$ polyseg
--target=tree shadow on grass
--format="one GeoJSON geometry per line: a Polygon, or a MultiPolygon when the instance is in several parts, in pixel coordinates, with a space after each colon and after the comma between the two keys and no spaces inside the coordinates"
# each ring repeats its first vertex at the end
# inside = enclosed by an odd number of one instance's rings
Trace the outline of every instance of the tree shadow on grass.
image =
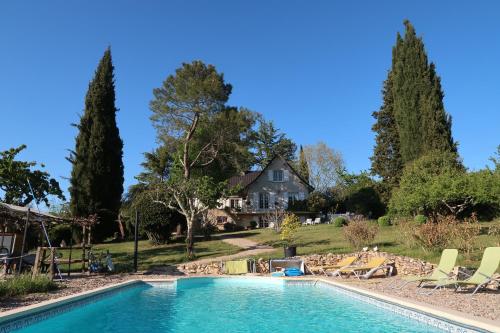
{"type": "Polygon", "coordinates": [[[329,244],[332,242],[329,240],[325,239],[323,240],[319,240],[307,242],[300,242],[300,240],[297,244],[297,246],[306,247],[311,247],[317,245],[324,245],[329,244]]]}
{"type": "Polygon", "coordinates": [[[374,241],[373,246],[377,245],[375,246],[382,247],[380,246],[387,247],[399,245],[399,243],[392,241],[386,241],[384,242],[375,242],[374,241]]]}
{"type": "Polygon", "coordinates": [[[257,232],[247,232],[245,233],[234,233],[224,234],[226,233],[214,234],[212,235],[212,239],[217,240],[229,239],[236,238],[245,238],[258,235],[260,234],[257,232]]]}

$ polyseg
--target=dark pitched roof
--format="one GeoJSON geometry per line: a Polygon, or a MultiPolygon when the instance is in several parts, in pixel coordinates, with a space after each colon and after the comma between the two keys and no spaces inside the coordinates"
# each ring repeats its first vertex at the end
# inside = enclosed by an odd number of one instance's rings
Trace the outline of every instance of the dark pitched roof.
{"type": "Polygon", "coordinates": [[[242,188],[245,188],[257,178],[261,173],[261,171],[253,171],[249,172],[244,175],[238,176],[234,176],[230,178],[229,177],[228,184],[229,188],[232,188],[238,185],[242,188]]]}
{"type": "Polygon", "coordinates": [[[278,158],[282,159],[291,170],[292,172],[296,174],[301,181],[308,187],[310,191],[315,190],[313,186],[309,184],[310,183],[301,177],[301,176],[286,159],[279,155],[275,155],[262,171],[253,171],[249,172],[242,176],[235,176],[231,177],[228,181],[228,188],[232,188],[237,185],[240,185],[242,189],[244,189],[254,182],[261,174],[265,174],[265,172],[275,159],[278,158]]]}

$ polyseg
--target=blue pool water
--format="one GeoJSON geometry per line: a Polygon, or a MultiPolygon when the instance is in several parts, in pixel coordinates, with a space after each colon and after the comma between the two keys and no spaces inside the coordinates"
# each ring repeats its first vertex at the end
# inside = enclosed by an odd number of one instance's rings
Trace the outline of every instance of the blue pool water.
{"type": "Polygon", "coordinates": [[[279,279],[219,279],[204,278],[179,280],[176,288],[142,284],[127,289],[16,331],[21,333],[84,333],[88,332],[103,333],[133,333],[174,332],[178,333],[225,332],[249,333],[254,332],[313,332],[318,333],[329,332],[442,332],[435,328],[382,309],[361,301],[353,299],[329,287],[308,285],[288,285],[279,279]]]}

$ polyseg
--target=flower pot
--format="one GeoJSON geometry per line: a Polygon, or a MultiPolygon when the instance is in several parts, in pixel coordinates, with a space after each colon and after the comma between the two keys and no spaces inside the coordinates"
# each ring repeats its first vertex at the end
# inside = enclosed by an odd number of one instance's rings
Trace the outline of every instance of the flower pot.
{"type": "Polygon", "coordinates": [[[290,246],[286,247],[285,245],[284,250],[284,254],[285,258],[291,257],[295,257],[296,255],[296,246],[290,246]]]}

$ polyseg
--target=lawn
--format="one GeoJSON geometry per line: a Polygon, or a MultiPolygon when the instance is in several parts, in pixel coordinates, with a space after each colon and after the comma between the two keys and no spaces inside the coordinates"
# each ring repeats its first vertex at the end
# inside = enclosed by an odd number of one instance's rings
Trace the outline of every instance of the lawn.
{"type": "MultiPolygon", "coordinates": [[[[297,255],[331,253],[350,253],[355,251],[344,238],[342,228],[326,224],[310,226],[302,226],[297,233],[297,255]]],[[[154,266],[169,265],[187,261],[185,244],[181,242],[157,246],[153,246],[149,241],[144,240],[139,242],[139,249],[138,264],[139,270],[146,270],[154,266]]],[[[420,247],[409,248],[401,241],[397,226],[379,227],[379,232],[371,246],[377,246],[381,251],[418,258],[435,263],[439,260],[440,251],[425,251],[420,247]]],[[[95,245],[93,250],[100,251],[110,250],[117,271],[131,271],[133,267],[133,242],[123,242],[121,243],[107,243],[95,245]]],[[[276,251],[257,256],[267,259],[283,257],[283,251],[279,236],[276,232],[270,229],[257,229],[253,230],[232,233],[232,234],[275,247],[276,251]]],[[[237,253],[242,249],[218,240],[206,241],[199,240],[195,245],[197,259],[213,257],[237,253]]],[[[469,259],[460,254],[458,261],[459,265],[470,267],[477,267],[482,256],[482,250],[475,250],[469,259]]],[[[492,246],[497,246],[499,240],[493,236],[480,235],[478,243],[483,247],[492,246]]],[[[81,252],[78,250],[73,252],[73,258],[81,258],[81,252]]],[[[492,224],[500,224],[500,219],[493,222],[482,222],[486,226],[492,224]]],[[[80,264],[73,264],[72,271],[80,271],[80,264]]],[[[64,250],[62,258],[68,258],[68,253],[64,250]]],[[[61,271],[67,271],[66,265],[61,265],[61,271]]]]}
{"type": "MultiPolygon", "coordinates": [[[[303,255],[317,253],[352,253],[354,250],[344,238],[341,228],[326,224],[307,226],[301,227],[297,233],[297,255],[303,255]]],[[[381,251],[418,258],[435,263],[439,260],[440,252],[425,251],[420,247],[409,248],[401,241],[397,227],[391,226],[379,228],[379,232],[371,246],[378,246],[379,250],[381,251]]],[[[268,229],[257,229],[253,230],[234,233],[243,237],[275,247],[276,251],[260,256],[264,258],[275,258],[283,256],[283,251],[279,236],[275,231],[268,229]]],[[[470,260],[460,255],[457,263],[464,266],[477,267],[482,256],[482,250],[477,250],[472,253],[470,260]]],[[[485,235],[480,235],[478,242],[482,247],[497,246],[500,240],[493,236],[485,235]]],[[[493,223],[500,224],[500,219],[495,222],[484,222],[485,226],[493,223]]]]}
{"type": "MultiPolygon", "coordinates": [[[[154,266],[169,265],[175,264],[187,261],[186,252],[186,247],[184,242],[179,242],[170,244],[155,246],[146,240],[140,240],[138,246],[138,270],[146,270],[154,266]]],[[[119,243],[106,243],[93,246],[93,250],[97,252],[104,252],[108,250],[112,256],[112,259],[117,271],[131,271],[133,268],[133,260],[134,242],[121,242],[119,243]]],[[[195,245],[195,253],[197,259],[219,256],[236,253],[242,249],[218,240],[213,240],[211,241],[198,241],[195,245]]],[[[72,254],[72,258],[76,259],[81,258],[81,250],[75,250],[72,254]]],[[[81,266],[80,262],[72,265],[72,271],[80,271],[81,266]]],[[[66,250],[62,252],[62,257],[67,259],[70,252],[66,250]]],[[[67,265],[60,265],[61,271],[67,271],[67,265]]]]}

